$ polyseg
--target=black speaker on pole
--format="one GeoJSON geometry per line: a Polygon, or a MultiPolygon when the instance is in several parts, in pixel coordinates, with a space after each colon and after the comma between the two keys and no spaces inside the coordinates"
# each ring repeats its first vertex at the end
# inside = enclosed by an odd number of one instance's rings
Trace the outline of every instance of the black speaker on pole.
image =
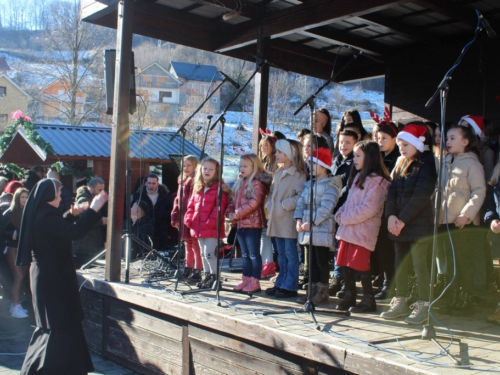
{"type": "MultiPolygon", "coordinates": [[[[104,51],[105,80],[106,90],[106,114],[111,115],[113,114],[114,90],[115,76],[116,54],[116,49],[108,49],[104,51]]],[[[131,68],[130,79],[130,96],[129,113],[132,114],[136,111],[136,97],[135,72],[134,53],[132,52],[131,68]]]]}

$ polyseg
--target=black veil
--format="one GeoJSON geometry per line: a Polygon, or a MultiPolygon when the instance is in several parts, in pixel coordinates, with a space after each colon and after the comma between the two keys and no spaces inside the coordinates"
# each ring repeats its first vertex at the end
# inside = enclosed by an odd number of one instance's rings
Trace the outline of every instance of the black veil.
{"type": "Polygon", "coordinates": [[[52,179],[41,179],[34,187],[30,193],[24,209],[19,236],[19,241],[16,262],[16,266],[25,266],[31,264],[31,252],[33,248],[33,230],[36,214],[42,205],[52,201],[56,198],[59,181],[52,179]]]}

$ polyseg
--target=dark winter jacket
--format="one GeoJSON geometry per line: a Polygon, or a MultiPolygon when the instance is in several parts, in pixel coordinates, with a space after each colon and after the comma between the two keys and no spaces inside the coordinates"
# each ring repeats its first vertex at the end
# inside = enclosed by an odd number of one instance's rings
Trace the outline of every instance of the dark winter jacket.
{"type": "Polygon", "coordinates": [[[3,251],[4,246],[14,248],[18,248],[19,234],[20,228],[15,226],[10,219],[11,210],[9,209],[5,210],[0,220],[0,232],[1,244],[0,251],[3,251]],[[13,239],[15,232],[16,234],[16,239],[13,239]]]}
{"type": "MultiPolygon", "coordinates": [[[[218,209],[217,200],[217,195],[219,183],[217,182],[210,186],[206,192],[203,190],[197,194],[194,191],[189,202],[184,221],[186,226],[190,229],[192,238],[217,238],[217,213],[218,209]]],[[[220,206],[221,221],[220,226],[220,238],[225,238],[224,217],[228,203],[228,194],[231,190],[225,184],[223,185],[222,200],[220,206]]]]}
{"type": "Polygon", "coordinates": [[[487,192],[484,206],[485,210],[484,220],[485,224],[489,226],[493,220],[500,220],[500,180],[496,185],[492,186],[488,184],[487,187],[487,192]]]}
{"type": "MultiPolygon", "coordinates": [[[[84,237],[73,242],[73,254],[90,254],[97,255],[104,249],[105,235],[104,226],[102,222],[103,213],[105,213],[104,209],[101,209],[99,213],[101,219],[88,231],[84,237]]],[[[87,186],[82,186],[77,191],[75,202],[76,204],[91,203],[93,199],[92,194],[87,186]]]]}
{"type": "MultiPolygon", "coordinates": [[[[177,223],[184,225],[182,235],[182,240],[187,240],[192,238],[189,229],[184,224],[184,220],[180,220],[179,213],[180,215],[180,203],[179,205],[181,187],[179,179],[179,185],[177,194],[174,200],[173,209],[171,215],[171,225],[173,226],[177,223]]],[[[183,180],[183,191],[182,214],[183,217],[186,213],[189,200],[191,198],[193,185],[193,177],[189,177],[183,180]]]]}
{"type": "Polygon", "coordinates": [[[407,176],[394,179],[389,189],[385,210],[385,214],[388,219],[392,214],[406,224],[399,236],[395,236],[389,232],[389,239],[397,242],[416,241],[431,234],[433,227],[433,202],[431,198],[433,196],[436,186],[437,174],[433,154],[429,151],[425,151],[422,156],[420,161],[413,161],[409,168],[407,176]]]}
{"type": "Polygon", "coordinates": [[[229,204],[226,212],[226,216],[231,213],[235,213],[235,218],[238,228],[262,228],[266,227],[266,220],[264,210],[264,206],[266,199],[272,180],[272,175],[265,173],[255,176],[252,182],[253,190],[253,194],[250,195],[246,192],[247,184],[248,183],[244,182],[229,204]]]}
{"type": "Polygon", "coordinates": [[[336,206],[334,210],[334,215],[340,207],[344,204],[347,198],[348,193],[347,188],[347,183],[351,168],[352,168],[354,155],[353,153],[349,154],[345,159],[340,153],[334,157],[332,164],[331,169],[333,176],[340,176],[342,181],[342,188],[339,199],[336,206]]]}
{"type": "Polygon", "coordinates": [[[396,164],[397,160],[401,155],[398,146],[397,146],[388,154],[386,156],[384,152],[382,152],[383,161],[385,166],[389,173],[390,175],[396,164]]]}
{"type": "Polygon", "coordinates": [[[145,186],[138,192],[134,195],[132,203],[134,203],[140,200],[144,201],[149,206],[148,214],[154,227],[154,235],[153,240],[154,248],[158,250],[165,249],[169,241],[169,236],[168,234],[171,227],[171,213],[173,205],[171,197],[167,187],[163,185],[159,185],[158,190],[158,197],[156,202],[154,205],[147,193],[147,187],[145,186]]]}
{"type": "Polygon", "coordinates": [[[26,177],[22,182],[25,188],[31,191],[33,187],[37,184],[37,182],[41,180],[40,178],[34,171],[30,170],[29,170],[26,175],[26,177]]]}

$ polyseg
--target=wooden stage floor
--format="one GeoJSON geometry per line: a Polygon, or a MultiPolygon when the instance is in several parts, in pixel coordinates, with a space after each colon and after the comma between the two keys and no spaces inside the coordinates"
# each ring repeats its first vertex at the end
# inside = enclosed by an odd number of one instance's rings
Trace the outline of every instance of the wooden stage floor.
{"type": "MultiPolygon", "coordinates": [[[[402,321],[385,321],[378,316],[388,308],[389,300],[378,304],[378,314],[353,314],[349,317],[322,313],[315,314],[321,330],[316,330],[309,314],[293,312],[302,306],[293,299],[277,299],[260,292],[252,296],[220,291],[220,307],[213,291],[182,295],[178,292],[189,290],[189,286],[181,282],[174,292],[174,279],[146,283],[136,270],[131,273],[130,284],[104,282],[102,268],[93,268],[85,271],[79,271],[86,320],[84,325],[91,348],[100,354],[140,372],[140,362],[147,361],[154,370],[145,373],[256,373],[271,374],[276,373],[297,374],[301,373],[412,374],[475,374],[500,371],[500,327],[487,323],[484,318],[493,312],[499,297],[498,293],[491,293],[483,306],[477,307],[473,316],[460,318],[445,316],[435,309],[434,316],[448,326],[450,331],[436,324],[436,333],[445,338],[437,340],[464,364],[457,367],[430,341],[418,339],[397,342],[396,337],[420,336],[423,326],[410,326],[402,321]],[[164,356],[148,356],[147,351],[156,351],[138,343],[145,333],[171,331],[157,323],[140,323],[149,312],[160,321],[165,320],[182,328],[167,337],[180,345],[164,356]],[[128,337],[135,352],[124,354],[112,346],[113,325],[128,337]],[[114,302],[134,307],[132,312],[121,312],[112,317],[114,302]],[[263,310],[289,311],[285,314],[263,316],[263,310]],[[297,361],[301,358],[326,366],[322,371],[320,365],[304,365],[297,361]],[[461,341],[450,344],[450,332],[461,341]],[[198,351],[212,357],[211,361],[204,360],[205,356],[196,356],[198,351]],[[96,296],[104,296],[102,307],[96,302],[96,296]],[[369,344],[373,340],[391,340],[387,343],[369,344]],[[162,368],[161,357],[171,364],[162,368]],[[172,353],[177,353],[179,360],[172,360],[172,353]],[[145,351],[142,355],[137,347],[145,351]],[[111,323],[102,318],[107,316],[111,323]],[[342,369],[338,373],[333,368],[342,369]]],[[[223,287],[229,288],[238,282],[240,274],[232,273],[225,266],[223,287]]],[[[150,337],[142,340],[161,347],[163,341],[150,337]]],[[[330,298],[330,305],[317,307],[327,310],[339,302],[337,298],[330,298]]],[[[263,288],[272,286],[269,281],[262,281],[263,288]]]]}

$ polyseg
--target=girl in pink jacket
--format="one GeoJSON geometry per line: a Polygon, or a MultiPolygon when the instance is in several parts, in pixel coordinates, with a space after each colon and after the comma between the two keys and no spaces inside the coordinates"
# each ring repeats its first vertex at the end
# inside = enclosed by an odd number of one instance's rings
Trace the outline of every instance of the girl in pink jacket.
{"type": "Polygon", "coordinates": [[[262,261],[260,251],[261,233],[266,221],[264,211],[264,205],[271,181],[272,176],[266,172],[262,163],[256,154],[246,154],[241,156],[240,161],[240,174],[233,188],[234,197],[228,206],[227,217],[237,224],[237,232],[238,242],[242,251],[243,265],[243,270],[242,281],[234,287],[234,291],[253,292],[257,292],[261,290],[259,280],[261,279],[262,261]]]}
{"type": "Polygon", "coordinates": [[[179,230],[179,234],[184,242],[185,246],[186,255],[184,271],[181,277],[189,279],[193,283],[201,280],[200,272],[202,268],[202,262],[199,244],[197,239],[192,237],[188,228],[179,219],[180,207],[182,207],[183,216],[186,212],[189,200],[192,194],[193,184],[195,174],[199,161],[197,157],[193,155],[188,155],[184,157],[183,166],[183,183],[181,187],[180,182],[180,176],[178,180],[179,185],[177,195],[174,201],[173,209],[171,215],[171,226],[179,230]],[[181,188],[183,191],[181,203],[180,196],[181,188]]]}
{"type": "Polygon", "coordinates": [[[202,161],[196,172],[193,188],[193,193],[189,201],[184,220],[185,225],[189,228],[191,236],[198,239],[202,256],[203,268],[203,280],[196,285],[200,288],[211,288],[216,281],[217,265],[217,259],[216,255],[217,247],[217,212],[219,204],[221,211],[220,238],[225,238],[224,225],[224,217],[228,202],[228,192],[231,190],[225,185],[222,186],[223,190],[221,202],[218,202],[218,191],[220,171],[220,165],[216,160],[206,156],[202,161]]]}
{"type": "Polygon", "coordinates": [[[339,251],[336,264],[342,267],[344,273],[345,295],[342,302],[336,308],[340,310],[348,310],[352,312],[373,312],[377,310],[372,288],[370,269],[370,257],[375,248],[380,227],[384,204],[390,184],[390,178],[382,159],[379,145],[373,141],[361,141],[354,146],[354,168],[351,169],[347,185],[349,193],[346,201],[335,215],[335,221],[339,224],[336,237],[339,241],[339,251]],[[355,270],[360,274],[363,291],[363,298],[356,306],[356,291],[354,275],[355,270]]]}

